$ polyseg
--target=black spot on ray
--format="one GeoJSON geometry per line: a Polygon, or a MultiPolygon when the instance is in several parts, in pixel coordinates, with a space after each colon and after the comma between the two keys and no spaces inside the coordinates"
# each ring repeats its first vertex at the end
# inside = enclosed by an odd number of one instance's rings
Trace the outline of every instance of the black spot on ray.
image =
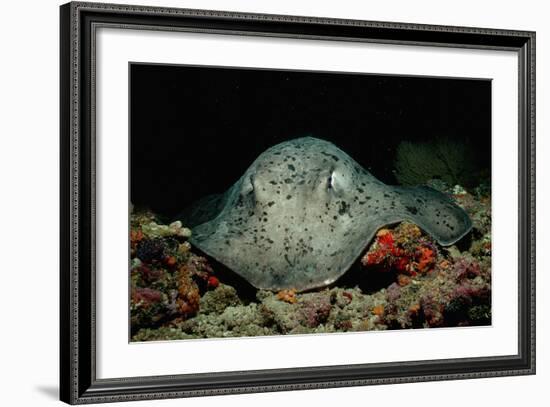
{"type": "Polygon", "coordinates": [[[339,157],[336,156],[332,154],[322,151],[321,154],[322,154],[333,159],[333,160],[337,162],[339,161],[339,157]]]}
{"type": "Polygon", "coordinates": [[[338,210],[338,213],[341,215],[345,214],[348,210],[349,209],[349,205],[346,202],[342,201],[341,203],[340,201],[340,206],[338,210]]]}

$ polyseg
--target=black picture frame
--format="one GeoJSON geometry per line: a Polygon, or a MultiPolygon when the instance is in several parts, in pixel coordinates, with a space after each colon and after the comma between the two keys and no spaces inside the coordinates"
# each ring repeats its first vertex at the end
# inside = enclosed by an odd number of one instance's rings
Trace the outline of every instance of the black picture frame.
{"type": "Polygon", "coordinates": [[[60,114],[61,182],[60,301],[60,399],[71,404],[92,403],[320,388],[535,374],[535,32],[412,24],[198,10],[72,2],[60,7],[60,114]],[[94,117],[95,107],[94,34],[98,26],[115,26],[130,29],[197,31],[244,35],[368,42],[492,50],[509,50],[517,52],[519,57],[519,231],[518,296],[519,300],[518,353],[513,355],[436,360],[278,369],[178,375],[104,379],[96,379],[95,306],[95,128],[94,117]]]}

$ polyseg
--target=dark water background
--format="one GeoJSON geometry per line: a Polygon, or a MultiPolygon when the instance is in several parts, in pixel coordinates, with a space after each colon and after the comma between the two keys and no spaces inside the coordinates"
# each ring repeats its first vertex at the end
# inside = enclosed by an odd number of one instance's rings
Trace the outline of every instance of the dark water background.
{"type": "Polygon", "coordinates": [[[272,145],[293,138],[308,135],[332,141],[385,183],[397,184],[393,173],[396,150],[401,141],[424,142],[443,137],[476,146],[473,152],[489,172],[491,156],[491,80],[390,76],[360,74],[159,65],[132,64],[130,69],[131,199],[134,204],[146,206],[160,214],[171,216],[204,195],[223,192],[237,180],[259,154],[272,145]]]}

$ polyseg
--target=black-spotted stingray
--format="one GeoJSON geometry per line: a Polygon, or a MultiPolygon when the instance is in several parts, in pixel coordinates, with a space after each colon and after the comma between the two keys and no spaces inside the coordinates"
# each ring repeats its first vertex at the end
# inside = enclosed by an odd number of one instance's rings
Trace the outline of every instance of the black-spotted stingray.
{"type": "Polygon", "coordinates": [[[347,154],[330,142],[310,137],[287,141],[269,148],[257,158],[238,181],[221,196],[200,201],[188,214],[186,221],[192,228],[191,243],[244,278],[257,288],[274,290],[293,289],[300,291],[329,285],[345,273],[365,250],[379,228],[406,220],[413,222],[444,246],[453,244],[470,231],[471,222],[466,212],[445,195],[428,187],[405,187],[384,185],[347,154]]]}

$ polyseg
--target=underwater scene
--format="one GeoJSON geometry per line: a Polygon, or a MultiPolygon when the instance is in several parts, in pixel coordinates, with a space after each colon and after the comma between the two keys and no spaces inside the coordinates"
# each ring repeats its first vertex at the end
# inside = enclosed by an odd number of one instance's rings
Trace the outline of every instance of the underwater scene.
{"type": "Polygon", "coordinates": [[[176,65],[130,64],[129,335],[132,342],[346,332],[491,325],[491,80],[176,65]]]}

